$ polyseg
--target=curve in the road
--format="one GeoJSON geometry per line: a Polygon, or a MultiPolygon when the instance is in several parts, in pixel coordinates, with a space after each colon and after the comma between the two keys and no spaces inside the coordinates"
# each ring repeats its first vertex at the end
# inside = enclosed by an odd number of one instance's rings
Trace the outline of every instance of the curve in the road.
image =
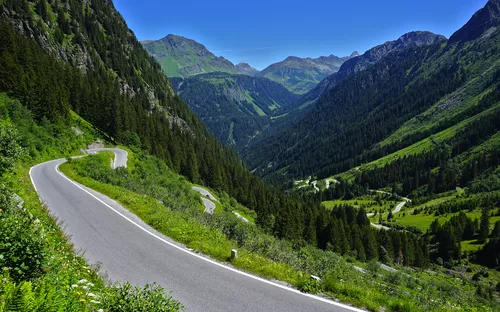
{"type": "Polygon", "coordinates": [[[201,199],[205,207],[204,213],[213,214],[216,208],[216,204],[213,202],[219,202],[209,191],[203,188],[195,186],[192,186],[192,189],[198,192],[202,195],[201,199]]]}
{"type": "Polygon", "coordinates": [[[94,148],[86,150],[88,154],[94,154],[101,151],[110,151],[112,152],[116,155],[112,164],[113,169],[115,169],[119,167],[127,167],[128,156],[128,152],[122,149],[118,148],[94,148]]]}
{"type": "MultiPolygon", "coordinates": [[[[400,212],[403,207],[406,203],[410,202],[411,200],[405,197],[399,196],[397,197],[399,197],[404,200],[398,204],[392,212],[393,214],[396,213],[400,212]]],[[[377,228],[378,229],[382,229],[387,230],[391,229],[389,227],[385,226],[379,224],[371,223],[372,226],[377,228]]],[[[377,190],[370,190],[370,191],[379,193],[383,194],[392,195],[391,193],[383,191],[377,190]]],[[[370,217],[374,215],[374,213],[367,213],[367,216],[370,217]]]]}
{"type": "Polygon", "coordinates": [[[32,167],[29,172],[32,182],[41,199],[48,207],[53,215],[63,221],[65,230],[77,248],[84,250],[89,263],[98,263],[111,280],[127,281],[139,285],[155,282],[172,291],[173,295],[185,305],[188,311],[226,311],[230,310],[245,311],[362,311],[355,308],[313,295],[302,293],[292,288],[243,272],[190,251],[156,231],[116,202],[107,197],[69,179],[57,170],[58,166],[66,160],[60,159],[32,167]]]}

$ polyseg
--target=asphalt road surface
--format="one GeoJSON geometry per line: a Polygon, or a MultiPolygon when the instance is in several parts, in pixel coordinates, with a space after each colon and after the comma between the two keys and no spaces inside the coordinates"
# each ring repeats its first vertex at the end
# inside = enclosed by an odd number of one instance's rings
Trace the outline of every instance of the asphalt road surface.
{"type": "MultiPolygon", "coordinates": [[[[356,309],[318,297],[301,293],[288,287],[253,276],[189,251],[185,247],[158,233],[124,208],[112,200],[67,178],[56,169],[65,159],[59,159],[34,166],[30,171],[33,185],[54,216],[62,220],[65,233],[69,234],[76,248],[84,251],[89,264],[99,264],[103,273],[105,272],[112,281],[128,281],[136,286],[156,282],[168,290],[172,290],[172,295],[186,306],[186,311],[342,311],[361,311],[356,309]]],[[[123,165],[116,156],[115,166],[123,165]]]]}

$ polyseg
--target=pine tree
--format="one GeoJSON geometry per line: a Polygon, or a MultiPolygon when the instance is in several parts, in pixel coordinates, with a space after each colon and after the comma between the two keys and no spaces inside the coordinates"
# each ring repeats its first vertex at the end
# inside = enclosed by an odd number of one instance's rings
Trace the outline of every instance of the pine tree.
{"type": "Polygon", "coordinates": [[[36,6],[36,12],[46,23],[48,20],[48,18],[47,5],[45,0],[39,0],[36,6]]]}
{"type": "Polygon", "coordinates": [[[392,210],[389,210],[389,215],[388,213],[387,221],[389,221],[389,222],[393,220],[393,215],[392,210]]]}
{"type": "Polygon", "coordinates": [[[490,229],[489,215],[489,211],[487,208],[483,208],[480,220],[479,231],[479,240],[484,241],[485,241],[488,236],[489,236],[490,229]]]}
{"type": "Polygon", "coordinates": [[[500,221],[497,221],[495,224],[494,228],[491,234],[492,236],[492,238],[500,239],[500,221]]]}

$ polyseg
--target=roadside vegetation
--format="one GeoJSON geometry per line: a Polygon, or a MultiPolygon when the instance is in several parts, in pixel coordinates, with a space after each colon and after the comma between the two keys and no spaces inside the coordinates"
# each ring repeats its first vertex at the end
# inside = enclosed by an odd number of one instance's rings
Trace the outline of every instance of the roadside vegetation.
{"type": "MultiPolygon", "coordinates": [[[[128,168],[110,169],[109,152],[78,159],[61,165],[61,170],[69,177],[116,200],[155,229],[192,249],[203,253],[219,261],[228,263],[243,270],[271,279],[284,281],[305,292],[318,293],[374,311],[439,311],[459,308],[486,311],[497,308],[495,291],[491,292],[492,296],[478,296],[476,282],[472,282],[466,275],[455,274],[453,279],[436,265],[426,269],[415,269],[399,266],[389,271],[382,268],[376,260],[365,263],[357,261],[355,254],[342,256],[330,250],[321,250],[301,241],[279,240],[253,224],[241,221],[232,212],[242,206],[225,194],[215,192],[220,204],[213,215],[205,214],[198,193],[191,190],[191,184],[183,177],[176,174],[159,159],[140,153],[132,153],[128,168]],[[231,249],[237,249],[239,253],[238,259],[231,260],[231,249]],[[311,275],[319,276],[322,280],[316,281],[311,275]]],[[[480,283],[485,290],[491,289],[488,279],[481,278],[480,283]]]]}
{"type": "Polygon", "coordinates": [[[0,311],[90,311],[178,311],[182,309],[182,305],[156,285],[150,285],[140,288],[126,284],[110,285],[97,274],[99,268],[89,266],[85,261],[82,254],[78,253],[61,230],[58,221],[53,219],[41,202],[31,183],[28,171],[32,165],[55,158],[79,154],[79,148],[84,148],[86,142],[91,142],[100,137],[99,133],[75,114],[71,114],[69,126],[61,123],[51,123],[46,120],[38,124],[33,120],[31,112],[4,94],[0,94],[0,281],[0,311]]]}

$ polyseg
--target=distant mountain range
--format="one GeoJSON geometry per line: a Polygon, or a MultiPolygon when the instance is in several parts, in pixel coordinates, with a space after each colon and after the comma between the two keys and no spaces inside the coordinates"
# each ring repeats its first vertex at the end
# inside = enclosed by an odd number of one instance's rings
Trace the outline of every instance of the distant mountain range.
{"type": "Polygon", "coordinates": [[[220,141],[228,144],[241,151],[249,142],[265,133],[272,133],[276,125],[283,125],[296,119],[300,114],[293,111],[300,99],[300,94],[312,89],[320,80],[337,71],[344,62],[359,55],[356,51],[350,56],[341,58],[333,55],[316,58],[307,58],[289,57],[283,61],[271,65],[260,72],[245,62],[235,65],[225,58],[216,56],[203,45],[191,39],[171,34],[157,41],[150,40],[141,42],[147,51],[157,59],[179,95],[202,120],[220,141]]]}
{"type": "Polygon", "coordinates": [[[185,78],[200,74],[219,72],[265,77],[280,83],[292,92],[302,94],[312,89],[324,78],[333,73],[337,72],[342,64],[347,60],[359,55],[356,51],[350,57],[338,57],[333,55],[316,58],[302,58],[291,56],[280,62],[271,65],[260,72],[246,63],[240,63],[235,65],[225,58],[216,56],[203,45],[193,40],[180,36],[170,34],[162,39],[156,41],[148,40],[141,42],[147,51],[156,58],[168,77],[180,77],[185,78]]]}
{"type": "Polygon", "coordinates": [[[345,62],[337,73],[331,75],[300,100],[302,108],[309,102],[309,111],[289,126],[261,140],[254,140],[242,154],[251,168],[270,182],[283,185],[291,180],[312,176],[319,179],[333,177],[378,187],[401,183],[406,194],[425,184],[428,190],[447,191],[468,183],[482,172],[492,172],[498,167],[498,157],[500,114],[500,66],[498,52],[500,48],[500,0],[490,0],[485,7],[477,12],[469,22],[447,39],[428,32],[412,32],[369,50],[363,55],[345,62]]]}
{"type": "Polygon", "coordinates": [[[280,83],[286,87],[291,91],[298,94],[302,94],[307,92],[314,88],[321,80],[333,73],[337,72],[342,64],[348,60],[359,55],[356,51],[351,56],[345,57],[338,57],[334,55],[326,56],[322,56],[318,58],[302,58],[291,56],[280,62],[270,65],[259,73],[259,76],[265,77],[280,83]]]}

